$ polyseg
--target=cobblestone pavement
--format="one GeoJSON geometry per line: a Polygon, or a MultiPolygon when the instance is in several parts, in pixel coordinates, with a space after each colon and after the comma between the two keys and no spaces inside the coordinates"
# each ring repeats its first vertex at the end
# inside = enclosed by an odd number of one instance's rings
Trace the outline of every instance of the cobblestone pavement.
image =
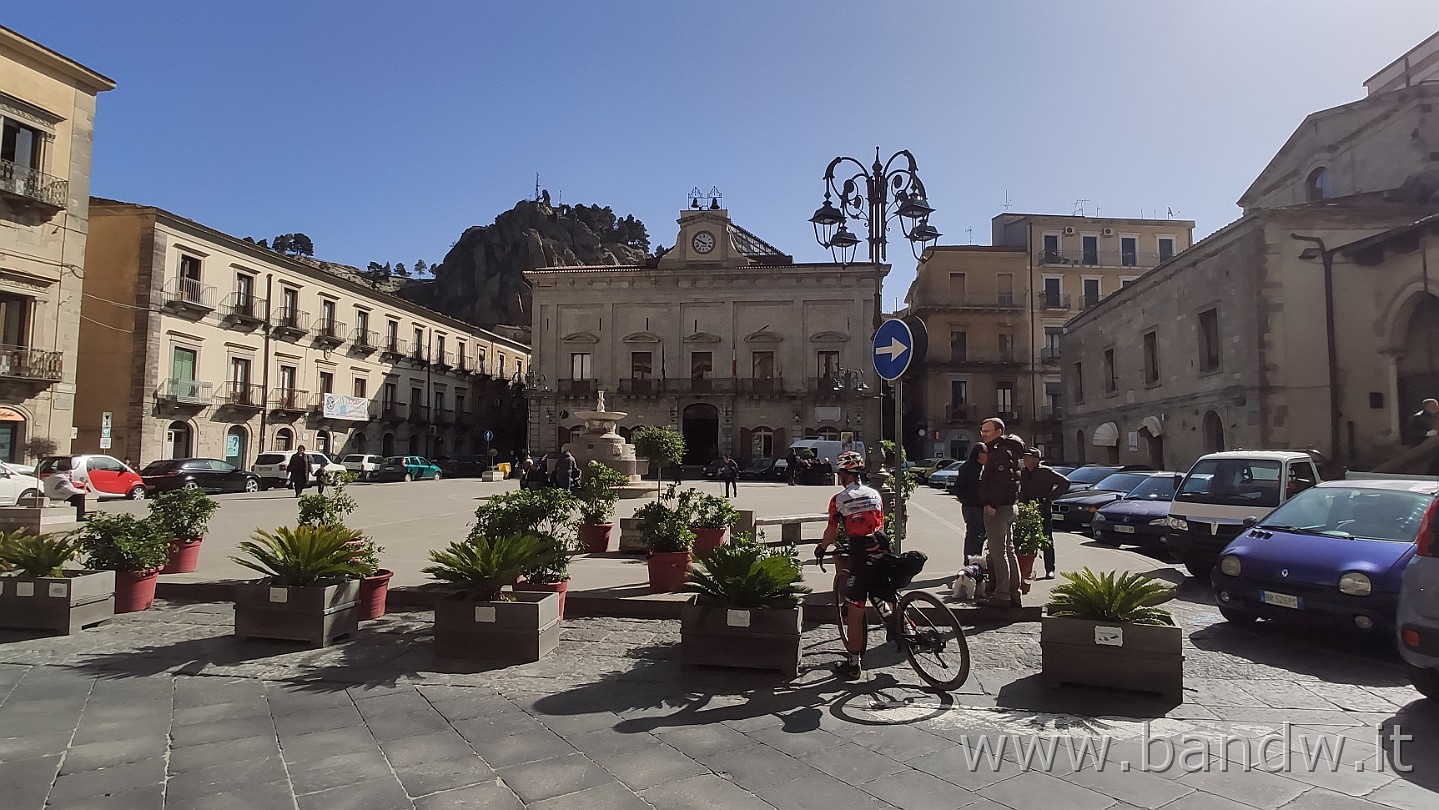
{"type": "Polygon", "coordinates": [[[677,622],[600,618],[567,620],[559,650],[539,663],[505,667],[440,659],[432,654],[429,612],[399,613],[368,625],[358,636],[323,651],[232,638],[230,605],[166,603],[66,638],[0,631],[0,808],[118,808],[727,808],[1026,808],[1055,805],[1083,808],[1434,808],[1439,787],[1439,709],[1405,685],[1400,665],[1381,645],[1265,625],[1242,631],[1219,621],[1208,604],[1175,601],[1175,612],[1187,630],[1186,702],[1175,708],[1143,695],[1038,687],[1038,625],[974,628],[969,636],[975,671],[961,692],[946,697],[927,692],[890,648],[869,651],[867,679],[856,686],[833,676],[839,650],[832,626],[808,627],[804,672],[792,682],[765,672],[680,667],[677,622]],[[1052,766],[1023,758],[1014,741],[1109,743],[1098,764],[1092,754],[1076,764],[1063,744],[1052,766]],[[1302,750],[1321,738],[1342,747],[1337,764],[1305,769],[1302,750]],[[1378,741],[1375,730],[1397,727],[1412,740],[1378,741]],[[1290,733],[1260,748],[1262,736],[1286,729],[1290,733]],[[983,737],[995,759],[977,747],[983,737]]]}

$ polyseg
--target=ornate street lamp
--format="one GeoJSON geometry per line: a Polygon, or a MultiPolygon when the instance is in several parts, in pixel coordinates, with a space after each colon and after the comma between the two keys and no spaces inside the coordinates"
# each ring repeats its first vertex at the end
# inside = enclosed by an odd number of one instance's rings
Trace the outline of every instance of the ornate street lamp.
{"type": "Polygon", "coordinates": [[[522,392],[528,389],[537,389],[544,393],[548,391],[547,380],[546,376],[531,369],[523,374],[516,371],[509,381],[511,388],[518,392],[522,392]]]}
{"type": "Polygon", "coordinates": [[[916,259],[942,234],[927,222],[935,209],[929,205],[923,184],[918,176],[915,159],[908,150],[899,151],[882,163],[876,147],[876,158],[869,168],[853,157],[836,157],[828,166],[824,177],[825,190],[823,203],[810,219],[819,245],[829,248],[835,261],[842,264],[851,263],[860,239],[846,226],[852,218],[864,224],[869,245],[869,262],[879,264],[886,260],[887,234],[890,219],[897,219],[916,259]],[[838,197],[839,206],[833,204],[832,197],[838,197]]]}

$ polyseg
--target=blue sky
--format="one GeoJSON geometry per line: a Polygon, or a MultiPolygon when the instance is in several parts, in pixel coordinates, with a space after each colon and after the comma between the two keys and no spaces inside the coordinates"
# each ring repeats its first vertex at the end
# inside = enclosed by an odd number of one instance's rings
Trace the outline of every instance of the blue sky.
{"type": "MultiPolygon", "coordinates": [[[[673,244],[676,218],[692,187],[719,187],[735,221],[803,261],[826,260],[806,220],[821,201],[823,168],[838,154],[872,159],[875,147],[914,152],[946,244],[989,243],[989,219],[1004,210],[1070,214],[1082,198],[1089,214],[1120,216],[1174,212],[1208,234],[1238,216],[1235,200],[1307,113],[1363,97],[1362,81],[1439,28],[1439,4],[1429,0],[1245,2],[816,2],[741,0],[726,2],[426,2],[227,0],[11,0],[0,14],[1,23],[118,81],[99,101],[92,193],[157,206],[241,237],[303,231],[313,238],[319,257],[347,263],[439,261],[466,227],[489,223],[540,184],[568,203],[601,203],[644,220],[654,243],[673,244]]],[[[902,242],[892,252],[886,306],[909,285],[915,263],[902,242]]]]}

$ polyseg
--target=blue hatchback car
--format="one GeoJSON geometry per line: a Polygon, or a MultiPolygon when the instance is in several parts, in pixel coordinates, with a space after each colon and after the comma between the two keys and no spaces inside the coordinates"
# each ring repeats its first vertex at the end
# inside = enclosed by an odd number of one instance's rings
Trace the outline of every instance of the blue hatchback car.
{"type": "Polygon", "coordinates": [[[1223,551],[1211,577],[1222,615],[1231,622],[1247,623],[1261,617],[1282,619],[1304,617],[1342,623],[1364,630],[1393,627],[1405,567],[1415,554],[1418,530],[1433,499],[1430,483],[1393,479],[1327,482],[1299,493],[1234,539],[1223,551]]]}

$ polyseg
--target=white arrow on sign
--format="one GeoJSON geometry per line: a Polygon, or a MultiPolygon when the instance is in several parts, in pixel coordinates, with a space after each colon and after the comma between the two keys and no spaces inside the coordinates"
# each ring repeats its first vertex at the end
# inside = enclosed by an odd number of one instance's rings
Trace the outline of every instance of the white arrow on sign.
{"type": "Polygon", "coordinates": [[[892,338],[891,343],[888,347],[878,347],[874,350],[876,355],[888,355],[891,361],[908,351],[909,347],[904,344],[897,339],[892,338]]]}

